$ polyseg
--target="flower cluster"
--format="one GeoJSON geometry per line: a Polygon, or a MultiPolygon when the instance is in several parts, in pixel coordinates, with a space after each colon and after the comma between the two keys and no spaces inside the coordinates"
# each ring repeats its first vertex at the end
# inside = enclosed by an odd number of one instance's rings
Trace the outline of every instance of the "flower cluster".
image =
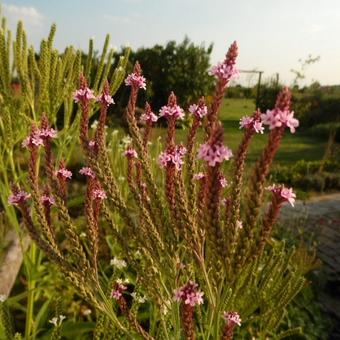
{"type": "Polygon", "coordinates": [[[212,167],[216,165],[216,163],[221,163],[225,160],[229,160],[232,156],[233,155],[231,149],[230,149],[222,144],[223,143],[218,143],[211,145],[209,143],[205,143],[201,145],[200,146],[198,152],[198,158],[207,161],[209,166],[213,166],[212,167]]]}
{"type": "Polygon", "coordinates": [[[100,189],[95,189],[94,191],[93,189],[92,196],[91,194],[92,198],[92,199],[96,200],[100,200],[101,201],[107,198],[107,196],[104,190],[100,189]]]}
{"type": "Polygon", "coordinates": [[[96,100],[98,102],[108,107],[109,105],[114,104],[114,101],[112,97],[108,94],[103,93],[103,94],[97,97],[96,100]]]}
{"type": "Polygon", "coordinates": [[[66,316],[62,315],[58,315],[60,316],[56,316],[49,320],[49,323],[53,324],[56,327],[60,326],[64,319],[66,319],[66,316]]]}
{"type": "Polygon", "coordinates": [[[287,188],[283,185],[275,185],[267,187],[267,190],[271,191],[279,201],[279,203],[284,203],[282,202],[288,201],[294,208],[295,197],[296,199],[296,194],[294,193],[292,188],[287,188]]]}
{"type": "Polygon", "coordinates": [[[257,120],[252,117],[246,116],[245,116],[240,119],[240,128],[251,129],[252,127],[256,133],[260,133],[263,134],[264,130],[263,124],[261,120],[257,120]]]}
{"type": "Polygon", "coordinates": [[[187,305],[194,306],[196,305],[203,304],[203,297],[204,293],[198,290],[198,284],[192,281],[189,281],[189,282],[180,288],[176,290],[175,291],[174,299],[179,302],[181,301],[185,303],[187,305]]]}
{"type": "Polygon", "coordinates": [[[91,168],[89,167],[82,167],[79,171],[79,173],[83,175],[93,179],[95,178],[95,174],[91,168]]]}
{"type": "Polygon", "coordinates": [[[13,193],[9,196],[8,203],[14,205],[19,205],[19,204],[24,202],[30,198],[31,196],[30,194],[24,191],[20,190],[13,190],[13,193]]]}
{"type": "Polygon", "coordinates": [[[127,289],[127,286],[120,282],[118,282],[115,284],[115,288],[113,289],[111,293],[111,297],[117,300],[118,300],[123,296],[123,292],[127,289]]]}
{"type": "Polygon", "coordinates": [[[160,110],[160,117],[164,117],[168,119],[172,117],[176,119],[183,119],[184,117],[184,112],[182,108],[180,106],[176,105],[165,105],[167,106],[163,106],[160,110]]]}
{"type": "Polygon", "coordinates": [[[189,112],[193,114],[196,118],[201,119],[207,115],[208,111],[207,106],[203,104],[203,105],[192,104],[189,108],[189,112]]]}
{"type": "Polygon", "coordinates": [[[125,85],[146,90],[146,80],[143,76],[136,73],[130,73],[125,80],[125,85]]]}
{"type": "Polygon", "coordinates": [[[70,170],[66,169],[64,165],[63,165],[58,169],[60,170],[55,171],[54,174],[56,177],[66,180],[67,179],[71,179],[72,175],[72,172],[70,170]]]}
{"type": "Polygon", "coordinates": [[[87,87],[83,88],[81,88],[75,91],[73,98],[76,103],[87,101],[94,99],[96,99],[93,90],[87,87]]]}
{"type": "Polygon", "coordinates": [[[140,121],[145,124],[151,124],[157,122],[158,118],[151,110],[146,110],[140,117],[140,121]]]}
{"type": "Polygon", "coordinates": [[[138,157],[137,152],[135,149],[130,146],[124,151],[124,156],[128,158],[136,158],[138,157]]]}
{"type": "Polygon", "coordinates": [[[159,156],[158,160],[159,164],[162,168],[165,168],[170,165],[175,165],[176,170],[181,170],[182,165],[184,162],[183,158],[187,151],[185,147],[181,145],[177,145],[173,151],[168,151],[162,152],[159,156]]]}
{"type": "Polygon", "coordinates": [[[239,75],[239,71],[236,67],[236,58],[238,54],[238,47],[236,42],[234,42],[230,47],[224,61],[212,67],[209,73],[215,76],[220,79],[227,81],[238,76],[239,75]]]}
{"type": "Polygon", "coordinates": [[[241,326],[241,321],[242,321],[239,314],[236,312],[232,311],[226,312],[226,310],[223,314],[223,317],[228,324],[231,323],[232,325],[236,325],[241,326]]]}
{"type": "Polygon", "coordinates": [[[261,115],[261,119],[263,123],[264,124],[269,126],[269,129],[273,129],[278,127],[285,126],[289,128],[291,133],[294,133],[297,126],[298,128],[299,124],[299,121],[295,118],[294,117],[294,111],[284,110],[283,111],[277,108],[272,109],[274,110],[267,110],[267,112],[266,113],[261,115]]]}
{"type": "Polygon", "coordinates": [[[193,177],[194,180],[200,180],[204,178],[205,176],[206,175],[202,172],[200,172],[193,175],[193,177]]]}
{"type": "Polygon", "coordinates": [[[218,78],[222,78],[228,80],[239,76],[239,71],[236,67],[236,65],[228,65],[227,63],[223,62],[221,63],[219,63],[211,68],[210,73],[210,74],[215,76],[218,78]]]}
{"type": "Polygon", "coordinates": [[[54,197],[47,194],[43,194],[41,197],[41,201],[44,205],[49,206],[54,205],[55,203],[55,201],[54,197]]]}
{"type": "Polygon", "coordinates": [[[111,259],[110,264],[111,265],[118,268],[119,269],[121,269],[127,266],[126,261],[118,258],[117,257],[113,257],[115,258],[111,259]]]}

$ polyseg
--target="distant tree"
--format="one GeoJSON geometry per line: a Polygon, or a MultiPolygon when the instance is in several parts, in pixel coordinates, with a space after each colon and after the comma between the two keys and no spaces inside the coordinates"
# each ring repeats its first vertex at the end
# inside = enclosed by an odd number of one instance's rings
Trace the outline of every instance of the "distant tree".
{"type": "MultiPolygon", "coordinates": [[[[164,46],[158,44],[150,48],[141,48],[136,51],[131,53],[130,60],[130,71],[135,61],[139,61],[143,70],[143,74],[147,79],[147,91],[144,97],[140,97],[140,107],[146,98],[152,105],[155,111],[167,103],[167,99],[171,91],[174,91],[178,99],[179,104],[186,109],[192,103],[198,100],[200,96],[211,92],[213,83],[213,79],[207,72],[210,66],[210,55],[212,51],[212,46],[196,45],[186,37],[182,42],[178,44],[174,41],[170,41],[164,46]]],[[[120,93],[127,101],[127,90],[122,88],[120,93]]]]}

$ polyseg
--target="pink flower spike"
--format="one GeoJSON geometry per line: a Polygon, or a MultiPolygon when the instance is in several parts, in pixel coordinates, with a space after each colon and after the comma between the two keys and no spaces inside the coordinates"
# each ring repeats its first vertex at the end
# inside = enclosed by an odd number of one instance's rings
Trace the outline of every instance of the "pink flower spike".
{"type": "Polygon", "coordinates": [[[91,168],[89,167],[82,167],[79,171],[79,173],[86,176],[94,179],[95,178],[95,174],[91,168]]]}
{"type": "Polygon", "coordinates": [[[56,138],[57,136],[57,131],[55,129],[51,128],[47,128],[45,129],[40,129],[39,135],[41,139],[45,140],[52,139],[56,138]]]}
{"type": "Polygon", "coordinates": [[[41,202],[45,205],[46,205],[50,206],[55,204],[55,198],[54,200],[53,196],[47,195],[45,194],[41,196],[41,202]]]}
{"type": "Polygon", "coordinates": [[[225,312],[223,313],[223,317],[228,324],[231,323],[232,323],[232,325],[238,324],[236,325],[241,326],[241,323],[242,321],[239,314],[236,312],[231,311],[229,312],[225,312]]]}
{"type": "Polygon", "coordinates": [[[249,128],[252,124],[254,120],[253,118],[248,116],[245,116],[240,119],[240,129],[243,128],[249,128]]]}
{"type": "Polygon", "coordinates": [[[27,200],[31,197],[31,194],[28,193],[24,191],[20,190],[17,190],[11,194],[8,199],[8,203],[12,205],[19,205],[19,204],[24,202],[27,200]]]}
{"type": "Polygon", "coordinates": [[[219,182],[222,188],[223,188],[227,187],[229,183],[228,183],[227,179],[223,176],[222,175],[219,179],[219,182]]]}
{"type": "Polygon", "coordinates": [[[196,305],[203,304],[203,297],[204,293],[198,290],[198,284],[192,281],[189,281],[189,282],[180,288],[174,291],[174,300],[180,302],[184,302],[184,304],[192,306],[192,307],[196,305]]]}
{"type": "Polygon", "coordinates": [[[193,179],[196,180],[200,180],[204,178],[205,176],[206,175],[202,172],[200,172],[198,173],[193,175],[193,179]]]}
{"type": "Polygon", "coordinates": [[[146,81],[145,77],[142,76],[135,73],[130,73],[125,80],[125,85],[146,90],[146,81]]]}
{"type": "Polygon", "coordinates": [[[138,158],[137,151],[133,148],[131,146],[127,148],[124,152],[124,156],[128,158],[138,158]]]}
{"type": "Polygon", "coordinates": [[[96,101],[108,107],[109,105],[114,104],[115,104],[113,98],[108,94],[103,94],[99,96],[96,99],[96,101]]]}
{"type": "Polygon", "coordinates": [[[256,133],[260,133],[263,134],[264,132],[264,128],[261,121],[256,121],[253,123],[253,127],[256,133]]]}
{"type": "Polygon", "coordinates": [[[79,89],[74,92],[74,99],[76,103],[83,102],[87,102],[93,99],[97,99],[96,98],[92,89],[86,87],[83,89],[79,89]]]}
{"type": "Polygon", "coordinates": [[[140,117],[140,121],[146,124],[151,124],[157,122],[158,118],[151,110],[150,112],[146,112],[141,115],[140,117]]]}
{"type": "Polygon", "coordinates": [[[296,194],[294,193],[292,188],[287,188],[283,185],[274,185],[266,188],[267,190],[272,192],[279,201],[279,203],[285,202],[286,201],[290,203],[293,208],[294,206],[295,201],[296,197],[296,194]]]}
{"type": "Polygon", "coordinates": [[[210,75],[213,75],[218,78],[228,80],[228,81],[239,76],[239,71],[236,67],[236,65],[227,65],[224,61],[223,63],[219,63],[215,66],[212,67],[209,72],[210,75]]]}
{"type": "Polygon", "coordinates": [[[72,172],[68,170],[64,167],[63,167],[58,170],[54,172],[55,176],[63,179],[71,179],[72,175],[72,172]]]}
{"type": "Polygon", "coordinates": [[[158,161],[159,165],[163,168],[165,168],[171,165],[175,166],[176,170],[180,171],[184,162],[183,158],[187,151],[185,147],[181,145],[177,145],[173,151],[168,151],[162,152],[159,156],[158,161]]]}
{"type": "Polygon", "coordinates": [[[163,106],[160,110],[160,117],[164,117],[168,119],[169,118],[173,117],[176,119],[183,119],[184,117],[184,112],[182,108],[179,107],[181,106],[175,105],[172,106],[168,105],[167,106],[163,106]]]}
{"type": "Polygon", "coordinates": [[[198,152],[198,158],[207,161],[209,166],[213,166],[214,167],[217,163],[221,163],[225,160],[229,160],[233,155],[231,150],[227,147],[226,147],[222,144],[218,143],[220,144],[210,145],[209,143],[205,143],[205,144],[200,145],[198,152]]]}
{"type": "Polygon", "coordinates": [[[206,105],[202,105],[192,104],[189,108],[189,112],[193,114],[196,117],[200,119],[201,119],[207,115],[208,111],[207,107],[206,105]]]}
{"type": "Polygon", "coordinates": [[[115,299],[116,300],[117,300],[122,297],[123,293],[127,288],[124,284],[118,283],[116,283],[115,288],[111,293],[111,297],[115,299]]]}
{"type": "Polygon", "coordinates": [[[97,189],[92,192],[92,199],[96,200],[100,200],[101,201],[107,198],[107,196],[104,190],[98,189],[97,189]]]}
{"type": "Polygon", "coordinates": [[[27,137],[25,139],[22,143],[22,147],[30,148],[34,148],[44,144],[43,141],[43,140],[40,136],[40,132],[41,131],[37,130],[33,132],[27,137]]]}
{"type": "Polygon", "coordinates": [[[272,110],[267,110],[266,114],[262,114],[261,117],[263,124],[268,125],[269,125],[269,129],[272,129],[283,126],[289,127],[291,133],[294,133],[297,126],[298,128],[299,124],[299,121],[295,118],[294,117],[294,113],[293,111],[285,110],[283,111],[277,108],[276,108],[272,110]]]}

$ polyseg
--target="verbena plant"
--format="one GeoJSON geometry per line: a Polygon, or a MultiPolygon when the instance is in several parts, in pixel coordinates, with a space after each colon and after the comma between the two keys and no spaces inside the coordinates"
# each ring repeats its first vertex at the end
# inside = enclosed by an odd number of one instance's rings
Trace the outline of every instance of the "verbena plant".
{"type": "MultiPolygon", "coordinates": [[[[286,128],[294,132],[298,124],[290,109],[290,91],[286,87],[278,96],[275,107],[263,114],[258,111],[240,121],[244,136],[234,157],[231,150],[224,145],[224,132],[218,114],[225,91],[231,78],[236,75],[237,44],[233,42],[224,60],[210,71],[217,77],[215,90],[210,106],[206,105],[203,97],[189,108],[193,121],[184,146],[175,143],[176,122],[186,114],[177,104],[175,94],[171,93],[167,104],[160,111],[160,115],[168,124],[164,149],[155,160],[150,153],[148,144],[153,125],[158,119],[147,102],[143,113],[139,118],[135,115],[138,92],[147,87],[138,62],[124,83],[132,90],[125,113],[132,141],[121,157],[126,157],[128,197],[122,194],[124,187],[117,178],[122,175],[112,163],[111,154],[119,152],[106,146],[105,125],[108,107],[113,104],[109,82],[105,83],[97,98],[88,86],[85,76],[81,76],[79,88],[73,96],[81,108],[80,131],[80,143],[87,163],[78,171],[86,177],[87,185],[84,200],[84,222],[79,224],[72,220],[68,207],[68,183],[72,176],[63,159],[55,161],[51,146],[57,138],[54,121],[49,119],[47,114],[42,115],[40,126],[33,124],[30,135],[22,143],[29,151],[28,178],[30,194],[14,185],[8,201],[20,209],[28,234],[57,266],[82,297],[96,309],[97,325],[94,334],[95,338],[194,339],[232,339],[235,332],[243,337],[252,336],[258,339],[281,338],[301,331],[301,328],[289,329],[277,334],[288,304],[302,288],[305,282],[304,274],[313,266],[314,257],[295,249],[286,249],[285,244],[271,237],[271,232],[283,203],[287,201],[294,205],[295,193],[282,185],[273,185],[267,188],[271,195],[270,204],[265,203],[266,178],[286,128]],[[256,133],[263,133],[264,125],[269,125],[268,143],[255,166],[249,184],[244,184],[244,169],[248,147],[256,133]],[[99,122],[93,134],[89,128],[89,116],[99,108],[100,112],[99,122]],[[203,127],[206,141],[201,145],[196,144],[197,131],[203,127]],[[223,174],[222,163],[232,161],[229,176],[223,174]]],[[[60,330],[62,317],[54,319],[56,338],[60,330]]]]}

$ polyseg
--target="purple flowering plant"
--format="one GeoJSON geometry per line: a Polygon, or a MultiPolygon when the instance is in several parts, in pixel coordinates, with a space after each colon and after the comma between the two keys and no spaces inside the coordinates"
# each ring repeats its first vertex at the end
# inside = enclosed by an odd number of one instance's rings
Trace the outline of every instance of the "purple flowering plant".
{"type": "Polygon", "coordinates": [[[239,122],[244,134],[238,149],[232,151],[227,145],[228,138],[219,119],[221,103],[229,83],[238,73],[236,63],[238,47],[235,41],[230,47],[223,61],[210,70],[217,79],[213,96],[209,103],[202,97],[188,108],[181,108],[174,93],[170,93],[168,100],[157,115],[147,102],[140,118],[136,114],[136,103],[139,91],[146,90],[148,80],[143,77],[140,65],[136,63],[132,73],[125,78],[125,85],[130,87],[130,95],[125,114],[131,140],[123,152],[109,149],[105,129],[108,108],[115,103],[110,94],[110,84],[105,82],[101,92],[91,89],[85,77],[81,75],[78,89],[74,93],[74,99],[80,109],[79,138],[85,161],[79,172],[86,180],[86,190],[83,202],[84,222],[80,227],[71,217],[68,207],[69,184],[74,176],[63,160],[57,162],[50,148],[58,136],[45,115],[39,127],[33,125],[30,134],[23,143],[29,152],[29,193],[14,184],[8,202],[20,209],[27,232],[36,243],[57,266],[84,299],[96,309],[96,313],[127,337],[149,339],[233,339],[234,333],[245,335],[250,328],[256,338],[264,339],[277,331],[286,307],[305,284],[306,265],[294,260],[295,251],[289,255],[283,243],[271,237],[281,207],[286,201],[292,205],[296,197],[292,189],[280,184],[270,184],[266,195],[268,173],[285,131],[294,133],[299,124],[291,109],[291,95],[288,87],[282,90],[273,109],[263,114],[258,110],[239,122]],[[244,178],[247,152],[252,139],[267,128],[268,142],[253,169],[249,183],[244,178]],[[149,147],[153,127],[160,116],[167,121],[167,127],[163,150],[154,156],[149,147]],[[193,115],[185,143],[176,143],[176,122],[187,114],[193,115]],[[112,164],[111,152],[116,152],[126,167],[126,182],[119,183],[120,170],[112,164]],[[93,111],[93,102],[100,106],[100,118],[93,132],[89,128],[89,119],[93,111]],[[140,319],[145,306],[151,307],[147,322],[140,319]],[[205,138],[201,144],[197,143],[198,129],[203,129],[205,138]],[[223,165],[227,162],[231,163],[231,171],[225,173],[223,165]],[[128,196],[123,195],[123,185],[129,189],[128,196]],[[111,266],[106,253],[115,258],[111,266]],[[143,292],[145,299],[135,298],[143,292]]]}

